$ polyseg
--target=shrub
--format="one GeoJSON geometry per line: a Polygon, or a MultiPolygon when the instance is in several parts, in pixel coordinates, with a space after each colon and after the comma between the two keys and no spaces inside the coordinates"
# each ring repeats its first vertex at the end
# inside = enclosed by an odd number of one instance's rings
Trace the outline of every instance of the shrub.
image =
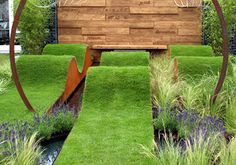
{"type": "MultiPolygon", "coordinates": [[[[207,42],[213,49],[215,54],[218,55],[222,55],[222,47],[223,39],[221,33],[222,31],[220,25],[219,19],[215,9],[211,1],[209,0],[205,0],[205,3],[203,11],[205,11],[204,13],[203,22],[204,34],[205,32],[207,42]]],[[[221,0],[219,1],[223,11],[225,18],[228,27],[229,41],[232,39],[236,25],[236,17],[235,13],[236,7],[236,1],[234,0],[229,0],[225,1],[221,0]]]]}
{"type": "MultiPolygon", "coordinates": [[[[23,12],[21,18],[20,22],[18,27],[20,31],[19,38],[20,45],[22,46],[24,55],[25,54],[41,54],[43,48],[46,43],[46,41],[48,34],[47,24],[51,14],[49,8],[44,8],[36,7],[31,1],[27,1],[23,12]]],[[[41,1],[41,0],[36,3],[41,6],[45,5],[45,1],[41,1]]],[[[19,2],[19,0],[15,0],[14,2],[15,10],[19,2]]]]}

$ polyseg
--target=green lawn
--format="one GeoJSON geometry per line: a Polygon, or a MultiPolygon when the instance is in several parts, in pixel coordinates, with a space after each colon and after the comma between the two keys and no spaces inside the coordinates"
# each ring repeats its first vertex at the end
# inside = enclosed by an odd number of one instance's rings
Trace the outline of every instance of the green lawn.
{"type": "Polygon", "coordinates": [[[75,56],[77,60],[79,71],[82,72],[84,62],[85,52],[86,54],[87,45],[79,44],[47,44],[44,49],[42,54],[45,55],[54,55],[58,56],[63,55],[75,56]]]}
{"type": "Polygon", "coordinates": [[[9,61],[9,55],[5,54],[0,54],[0,64],[4,64],[2,63],[7,62],[9,61]]]}
{"type": "MultiPolygon", "coordinates": [[[[67,75],[68,68],[70,62],[73,57],[71,56],[36,56],[31,56],[27,55],[25,56],[21,56],[17,61],[17,67],[21,82],[26,94],[31,102],[34,108],[41,114],[51,106],[63,92],[67,75]]],[[[10,122],[14,120],[27,120],[32,119],[33,113],[29,113],[19,96],[18,92],[16,90],[15,86],[12,81],[4,94],[0,95],[0,116],[1,122],[10,122]]]]}
{"type": "Polygon", "coordinates": [[[170,52],[172,57],[179,56],[198,56],[207,57],[214,56],[214,54],[212,48],[210,46],[202,45],[171,45],[170,48],[170,52]]]}
{"type": "Polygon", "coordinates": [[[55,164],[61,165],[72,164],[107,165],[114,164],[153,164],[149,158],[141,154],[142,150],[140,145],[151,146],[153,142],[152,110],[151,109],[149,71],[148,67],[139,66],[141,67],[96,67],[90,68],[87,77],[82,109],[78,120],[66,141],[60,154],[55,164]]]}
{"type": "MultiPolygon", "coordinates": [[[[176,57],[178,61],[179,71],[184,77],[190,77],[195,79],[196,78],[200,78],[205,74],[212,75],[216,75],[220,72],[222,63],[222,57],[202,57],[184,56],[179,56],[177,57],[176,57]]],[[[233,70],[232,65],[230,62],[229,65],[228,75],[232,75],[233,74],[233,70]]]]}
{"type": "Polygon", "coordinates": [[[104,52],[102,55],[101,64],[99,65],[104,66],[147,66],[149,62],[149,53],[147,52],[104,52]]]}

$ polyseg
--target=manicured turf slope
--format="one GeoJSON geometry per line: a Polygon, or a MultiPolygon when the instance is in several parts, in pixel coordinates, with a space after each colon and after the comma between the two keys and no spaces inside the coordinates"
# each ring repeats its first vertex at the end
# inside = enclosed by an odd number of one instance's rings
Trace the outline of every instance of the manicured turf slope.
{"type": "MultiPolygon", "coordinates": [[[[201,57],[183,56],[178,56],[180,57],[176,57],[178,61],[179,71],[181,73],[185,76],[191,76],[192,78],[196,78],[200,77],[205,74],[209,74],[209,75],[213,74],[217,75],[220,71],[222,63],[222,57],[201,57]]],[[[229,62],[228,73],[230,75],[232,75],[233,70],[232,68],[232,64],[230,63],[229,62]]]]}
{"type": "MultiPolygon", "coordinates": [[[[68,56],[31,56],[27,55],[19,58],[17,62],[17,66],[21,81],[23,87],[34,108],[36,108],[38,113],[42,113],[54,103],[64,90],[65,82],[67,77],[67,73],[70,61],[74,57],[68,56]]],[[[15,86],[12,81],[8,88],[6,93],[0,95],[0,122],[9,121],[13,121],[14,119],[21,120],[27,120],[32,119],[33,113],[29,113],[20,98],[16,90],[15,86]]]]}
{"type": "Polygon", "coordinates": [[[57,165],[78,164],[100,165],[121,164],[153,164],[149,158],[141,154],[142,150],[140,145],[151,146],[153,139],[153,130],[149,83],[149,71],[148,67],[139,66],[141,67],[98,67],[90,68],[87,77],[82,109],[80,116],[64,145],[62,150],[55,164],[57,165]]]}
{"type": "Polygon", "coordinates": [[[210,46],[198,45],[171,45],[170,48],[170,52],[172,57],[179,56],[196,56],[209,57],[214,55],[213,52],[212,48],[210,46]]]}
{"type": "Polygon", "coordinates": [[[64,55],[75,56],[77,60],[79,70],[82,72],[84,61],[84,59],[87,47],[86,45],[78,44],[47,44],[44,49],[42,54],[47,55],[58,55],[56,56],[64,55]]]}
{"type": "Polygon", "coordinates": [[[106,52],[102,54],[101,64],[99,65],[104,66],[147,66],[149,62],[149,53],[147,52],[106,52]]]}

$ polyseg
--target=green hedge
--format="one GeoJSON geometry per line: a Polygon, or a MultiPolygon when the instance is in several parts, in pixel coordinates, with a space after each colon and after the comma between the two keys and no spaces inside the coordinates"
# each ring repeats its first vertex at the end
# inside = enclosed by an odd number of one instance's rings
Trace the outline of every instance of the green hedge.
{"type": "Polygon", "coordinates": [[[85,52],[86,54],[87,45],[79,44],[49,44],[44,47],[42,55],[55,55],[59,56],[60,55],[64,55],[75,56],[77,60],[78,64],[78,67],[81,72],[82,72],[84,62],[85,52]]]}
{"type": "Polygon", "coordinates": [[[101,66],[147,66],[149,62],[149,53],[147,52],[104,52],[102,55],[101,62],[101,66]]]}
{"type": "Polygon", "coordinates": [[[152,117],[150,97],[150,80],[148,67],[138,66],[140,67],[98,67],[90,68],[87,77],[82,109],[79,119],[72,130],[65,143],[60,154],[55,163],[56,165],[73,164],[105,165],[114,164],[154,164],[153,160],[142,154],[140,145],[151,147],[153,147],[153,132],[152,117]]]}
{"type": "Polygon", "coordinates": [[[214,54],[212,48],[210,46],[200,45],[171,45],[170,48],[170,52],[172,57],[179,56],[202,56],[206,57],[213,56],[214,54]]]}
{"type": "MultiPolygon", "coordinates": [[[[22,85],[27,96],[35,109],[41,114],[51,106],[58,98],[64,90],[69,64],[73,57],[71,56],[35,56],[25,55],[27,56],[21,56],[17,61],[17,67],[22,85]]],[[[10,122],[16,120],[31,120],[33,114],[28,111],[24,105],[19,95],[13,82],[12,81],[4,94],[0,95],[0,110],[1,122],[10,122]]]]}
{"type": "MultiPolygon", "coordinates": [[[[207,74],[212,75],[212,74],[216,75],[220,72],[223,58],[221,57],[202,57],[182,56],[178,56],[180,57],[176,57],[178,61],[179,65],[179,72],[183,75],[181,76],[188,77],[197,78],[202,76],[203,74],[207,74]]],[[[229,65],[228,75],[232,75],[233,74],[233,70],[232,65],[230,62],[229,65]]]]}

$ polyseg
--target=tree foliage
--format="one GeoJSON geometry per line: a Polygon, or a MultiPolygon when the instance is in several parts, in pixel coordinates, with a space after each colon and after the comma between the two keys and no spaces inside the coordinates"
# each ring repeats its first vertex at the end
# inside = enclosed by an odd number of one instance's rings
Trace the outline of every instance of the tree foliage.
{"type": "MultiPolygon", "coordinates": [[[[206,38],[208,44],[213,47],[214,53],[217,55],[222,55],[222,49],[223,39],[221,34],[222,32],[219,19],[213,4],[211,1],[212,0],[205,0],[205,4],[203,9],[204,11],[203,23],[204,31],[206,38]]],[[[233,36],[236,29],[236,1],[234,0],[218,0],[222,8],[224,15],[225,19],[226,19],[229,37],[229,41],[231,40],[233,36]]]]}
{"type": "MultiPolygon", "coordinates": [[[[42,50],[46,43],[46,41],[48,34],[48,22],[51,14],[50,13],[50,8],[46,8],[38,6],[39,5],[43,6],[45,5],[45,1],[41,1],[41,0],[37,1],[37,5],[31,0],[32,1],[27,1],[19,23],[18,30],[20,31],[19,36],[19,42],[23,49],[23,53],[26,54],[41,54],[42,50]]],[[[18,4],[19,4],[19,0],[15,0],[14,7],[15,10],[18,4]]]]}

